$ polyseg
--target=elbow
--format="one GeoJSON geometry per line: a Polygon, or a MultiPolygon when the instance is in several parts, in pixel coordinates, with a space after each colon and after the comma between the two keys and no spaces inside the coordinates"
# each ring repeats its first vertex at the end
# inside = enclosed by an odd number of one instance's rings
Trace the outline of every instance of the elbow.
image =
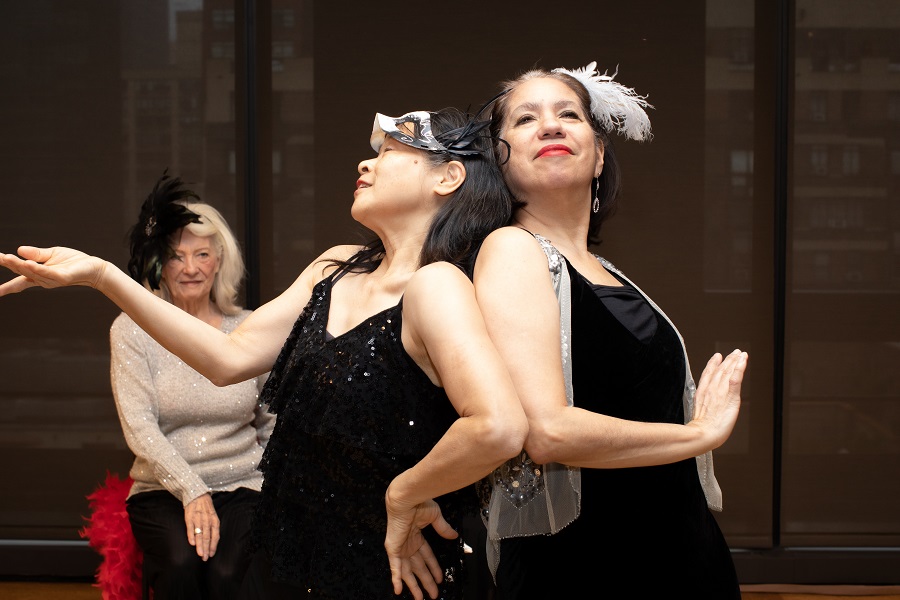
{"type": "Polygon", "coordinates": [[[262,375],[269,376],[265,369],[258,369],[257,364],[244,353],[226,350],[208,355],[197,361],[200,368],[194,367],[218,387],[224,387],[246,381],[262,375]]]}
{"type": "Polygon", "coordinates": [[[490,453],[497,461],[501,462],[518,455],[524,447],[528,431],[528,423],[524,415],[525,414],[513,416],[508,415],[496,415],[487,421],[479,437],[482,442],[482,451],[490,453]]]}
{"type": "Polygon", "coordinates": [[[227,365],[217,365],[207,370],[204,374],[211,383],[218,387],[224,387],[241,382],[250,377],[243,376],[237,368],[228,367],[227,365]]]}
{"type": "Polygon", "coordinates": [[[553,462],[560,462],[559,455],[560,444],[563,439],[560,434],[545,422],[541,422],[532,420],[529,423],[528,435],[525,441],[524,448],[532,460],[537,463],[542,464],[553,462]]]}
{"type": "Polygon", "coordinates": [[[225,387],[235,382],[229,381],[229,378],[225,377],[221,374],[211,374],[208,378],[215,386],[220,387],[225,387]]]}

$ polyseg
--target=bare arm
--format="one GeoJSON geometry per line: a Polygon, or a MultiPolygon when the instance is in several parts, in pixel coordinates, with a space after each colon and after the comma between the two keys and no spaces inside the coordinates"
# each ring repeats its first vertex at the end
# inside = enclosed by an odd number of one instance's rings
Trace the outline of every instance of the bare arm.
{"type": "Polygon", "coordinates": [[[527,428],[527,421],[502,360],[491,342],[476,302],[471,282],[456,268],[446,263],[438,263],[421,268],[406,287],[404,303],[402,338],[407,351],[432,380],[444,387],[459,417],[427,455],[414,466],[395,477],[385,495],[388,523],[385,545],[390,562],[395,592],[399,594],[405,581],[415,598],[422,598],[419,583],[435,598],[442,571],[420,532],[430,523],[441,536],[452,538],[457,535],[443,518],[439,507],[431,499],[474,483],[521,450],[527,428]]]}
{"type": "Polygon", "coordinates": [[[631,422],[588,411],[577,407],[567,407],[561,362],[559,308],[551,283],[546,256],[532,236],[523,230],[511,227],[498,230],[489,236],[480,252],[475,272],[476,295],[492,339],[507,365],[529,421],[529,432],[525,447],[534,460],[541,463],[557,462],[574,466],[601,468],[644,466],[669,463],[700,455],[722,444],[730,434],[736,420],[740,401],[740,386],[746,364],[746,354],[732,354],[724,359],[714,354],[700,379],[695,417],[688,425],[631,422]]]}
{"type": "Polygon", "coordinates": [[[399,503],[414,504],[462,488],[480,479],[521,450],[527,430],[527,422],[512,381],[499,354],[491,341],[476,301],[472,284],[460,270],[446,263],[436,263],[420,269],[409,283],[404,298],[403,342],[407,350],[420,366],[444,387],[452,404],[460,416],[436,445],[416,466],[397,477],[388,490],[391,499],[399,503]]]}
{"type": "MultiPolygon", "coordinates": [[[[170,351],[219,386],[235,383],[266,373],[272,366],[297,317],[308,301],[313,286],[322,273],[322,263],[312,262],[290,287],[278,297],[256,310],[231,334],[226,334],[194,317],[151,293],[109,262],[66,247],[37,248],[25,246],[19,248],[19,257],[8,254],[0,255],[0,264],[20,276],[0,285],[0,296],[38,286],[48,288],[77,285],[93,287],[105,295],[124,311],[145,331],[170,351]]],[[[345,257],[352,253],[353,247],[338,247],[323,255],[345,257]]]]}

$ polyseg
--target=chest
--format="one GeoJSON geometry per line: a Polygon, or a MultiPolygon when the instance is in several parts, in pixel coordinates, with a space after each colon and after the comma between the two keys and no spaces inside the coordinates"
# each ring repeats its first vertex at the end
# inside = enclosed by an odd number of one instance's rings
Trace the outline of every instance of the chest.
{"type": "Polygon", "coordinates": [[[637,293],[627,296],[603,297],[582,278],[575,275],[572,279],[572,325],[571,342],[575,404],[592,411],[627,419],[660,422],[683,422],[682,397],[685,379],[685,364],[681,342],[673,327],[637,293]]]}

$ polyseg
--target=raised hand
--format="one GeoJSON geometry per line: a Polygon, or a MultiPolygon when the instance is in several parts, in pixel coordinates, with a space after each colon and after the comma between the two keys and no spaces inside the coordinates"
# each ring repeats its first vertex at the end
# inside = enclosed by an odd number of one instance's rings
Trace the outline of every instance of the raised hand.
{"type": "Polygon", "coordinates": [[[422,529],[431,525],[440,536],[452,540],[459,535],[443,517],[439,505],[432,499],[409,508],[392,507],[386,498],[388,520],[385,545],[390,565],[393,586],[395,594],[401,594],[404,582],[416,600],[423,600],[422,587],[432,599],[438,596],[438,585],[443,579],[442,570],[432,550],[422,534],[422,529]]]}
{"type": "Polygon", "coordinates": [[[19,276],[0,285],[0,296],[20,292],[28,288],[37,286],[51,288],[76,285],[97,287],[102,277],[108,263],[100,258],[88,255],[77,250],[63,247],[39,248],[21,245],[18,249],[18,256],[11,254],[0,254],[0,264],[19,276]]]}
{"type": "Polygon", "coordinates": [[[715,447],[720,446],[729,438],[737,419],[741,402],[741,388],[749,357],[747,353],[737,349],[723,358],[721,354],[715,353],[709,360],[700,377],[694,400],[693,418],[689,425],[703,428],[715,441],[715,447]]]}

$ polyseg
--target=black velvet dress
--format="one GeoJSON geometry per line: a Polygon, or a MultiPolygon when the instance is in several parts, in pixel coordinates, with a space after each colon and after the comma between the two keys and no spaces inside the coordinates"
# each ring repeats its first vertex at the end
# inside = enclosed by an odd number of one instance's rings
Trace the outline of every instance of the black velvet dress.
{"type": "MultiPolygon", "coordinates": [[[[295,597],[341,599],[394,599],[387,556],[383,546],[386,530],[385,491],[392,479],[424,457],[458,416],[441,387],[435,387],[404,350],[401,340],[402,303],[374,315],[336,339],[326,332],[333,277],[318,283],[275,364],[261,398],[279,417],[260,466],[265,477],[254,528],[257,547],[264,549],[272,568],[272,580],[298,588],[295,597]]],[[[459,598],[463,584],[461,540],[444,540],[429,528],[424,532],[444,571],[441,598],[459,598]]],[[[445,517],[459,532],[463,511],[477,512],[475,492],[471,488],[436,498],[445,517]]],[[[404,598],[412,597],[404,586],[404,598]]]]}
{"type": "MultiPolygon", "coordinates": [[[[581,469],[582,485],[581,515],[556,535],[506,539],[501,543],[497,598],[568,598],[651,599],[675,597],[716,600],[740,598],[739,587],[729,548],[706,502],[694,458],[669,465],[621,469],[581,469]]],[[[686,367],[681,343],[674,329],[632,286],[616,287],[592,285],[570,266],[572,305],[571,349],[573,372],[574,404],[588,410],[635,421],[684,423],[682,401],[686,367]]]]}

